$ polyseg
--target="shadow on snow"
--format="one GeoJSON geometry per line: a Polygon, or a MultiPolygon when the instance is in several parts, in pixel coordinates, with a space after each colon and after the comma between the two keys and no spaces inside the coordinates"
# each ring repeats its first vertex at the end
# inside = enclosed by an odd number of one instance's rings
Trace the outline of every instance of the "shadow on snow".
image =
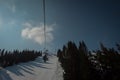
{"type": "Polygon", "coordinates": [[[11,66],[5,68],[0,70],[0,80],[12,80],[12,78],[8,75],[11,73],[12,73],[18,76],[25,76],[22,71],[26,72],[24,73],[30,73],[28,74],[34,75],[34,70],[33,69],[37,67],[43,68],[46,69],[51,69],[46,67],[42,64],[52,64],[48,62],[44,63],[42,59],[42,57],[38,57],[38,59],[37,57],[35,61],[30,61],[26,63],[21,63],[17,65],[11,66]]]}

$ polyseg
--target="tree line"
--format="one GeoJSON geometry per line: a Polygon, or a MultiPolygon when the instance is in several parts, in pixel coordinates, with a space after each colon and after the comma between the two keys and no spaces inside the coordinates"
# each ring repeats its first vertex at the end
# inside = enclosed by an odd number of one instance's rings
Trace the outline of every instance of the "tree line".
{"type": "Polygon", "coordinates": [[[25,50],[21,51],[17,50],[12,51],[8,51],[4,49],[0,49],[0,67],[4,67],[2,68],[9,66],[13,66],[11,65],[17,64],[23,62],[32,61],[30,60],[35,60],[35,58],[39,57],[37,56],[42,56],[42,52],[40,51],[29,50],[25,50]]]}
{"type": "Polygon", "coordinates": [[[85,43],[83,42],[85,41],[80,42],[78,48],[74,42],[69,41],[66,46],[65,44],[63,47],[63,48],[58,50],[57,54],[59,62],[60,62],[62,67],[64,71],[63,74],[64,80],[120,80],[120,44],[118,44],[116,45],[117,49],[111,48],[109,48],[105,47],[101,42],[100,45],[100,50],[89,51],[85,43]]]}

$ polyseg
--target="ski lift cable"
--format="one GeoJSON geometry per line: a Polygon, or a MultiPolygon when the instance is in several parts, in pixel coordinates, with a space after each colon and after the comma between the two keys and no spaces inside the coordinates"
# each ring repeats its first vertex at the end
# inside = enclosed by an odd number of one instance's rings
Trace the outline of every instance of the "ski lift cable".
{"type": "Polygon", "coordinates": [[[44,44],[44,48],[46,51],[46,17],[45,4],[45,0],[43,0],[43,13],[44,23],[43,22],[44,29],[44,41],[45,39],[44,44]]]}

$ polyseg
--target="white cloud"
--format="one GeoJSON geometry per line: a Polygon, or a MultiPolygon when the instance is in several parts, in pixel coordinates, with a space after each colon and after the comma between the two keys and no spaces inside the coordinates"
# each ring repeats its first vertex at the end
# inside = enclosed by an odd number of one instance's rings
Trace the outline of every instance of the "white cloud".
{"type": "MultiPolygon", "coordinates": [[[[32,40],[40,44],[41,45],[45,43],[44,31],[44,27],[43,24],[38,25],[35,27],[33,27],[30,23],[26,23],[23,25],[27,27],[26,28],[22,30],[21,35],[23,38],[32,40]],[[31,26],[32,26],[32,27],[31,28],[31,26]]],[[[54,25],[50,25],[52,26],[46,26],[46,42],[48,43],[52,42],[54,38],[52,33],[54,30],[54,25]]]]}
{"type": "MultiPolygon", "coordinates": [[[[15,4],[16,0],[0,0],[0,7],[4,8],[2,9],[6,11],[7,10],[8,11],[9,10],[11,12],[15,13],[16,11],[16,2],[15,4]]],[[[4,11],[3,10],[3,12],[4,12],[4,11]]]]}
{"type": "Polygon", "coordinates": [[[24,23],[23,22],[23,26],[28,27],[33,27],[31,26],[33,25],[28,22],[24,23]]]}
{"type": "Polygon", "coordinates": [[[15,13],[16,11],[16,6],[13,4],[11,7],[12,12],[15,13]]]}
{"type": "Polygon", "coordinates": [[[15,4],[13,0],[5,2],[7,7],[8,7],[8,9],[14,13],[16,12],[16,8],[15,4]]]}

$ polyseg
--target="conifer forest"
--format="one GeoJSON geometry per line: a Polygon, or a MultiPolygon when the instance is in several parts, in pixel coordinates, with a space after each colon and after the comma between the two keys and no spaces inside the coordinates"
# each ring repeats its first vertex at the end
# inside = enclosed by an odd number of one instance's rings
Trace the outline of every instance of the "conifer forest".
{"type": "Polygon", "coordinates": [[[80,42],[78,48],[75,43],[70,41],[70,42],[67,43],[67,45],[64,45],[63,48],[58,50],[57,55],[59,59],[58,59],[61,64],[62,67],[64,71],[63,74],[64,80],[120,80],[120,44],[116,44],[116,48],[115,49],[113,48],[109,48],[105,47],[101,42],[100,45],[100,50],[96,50],[90,51],[89,50],[86,45],[84,41],[80,42]]]}

